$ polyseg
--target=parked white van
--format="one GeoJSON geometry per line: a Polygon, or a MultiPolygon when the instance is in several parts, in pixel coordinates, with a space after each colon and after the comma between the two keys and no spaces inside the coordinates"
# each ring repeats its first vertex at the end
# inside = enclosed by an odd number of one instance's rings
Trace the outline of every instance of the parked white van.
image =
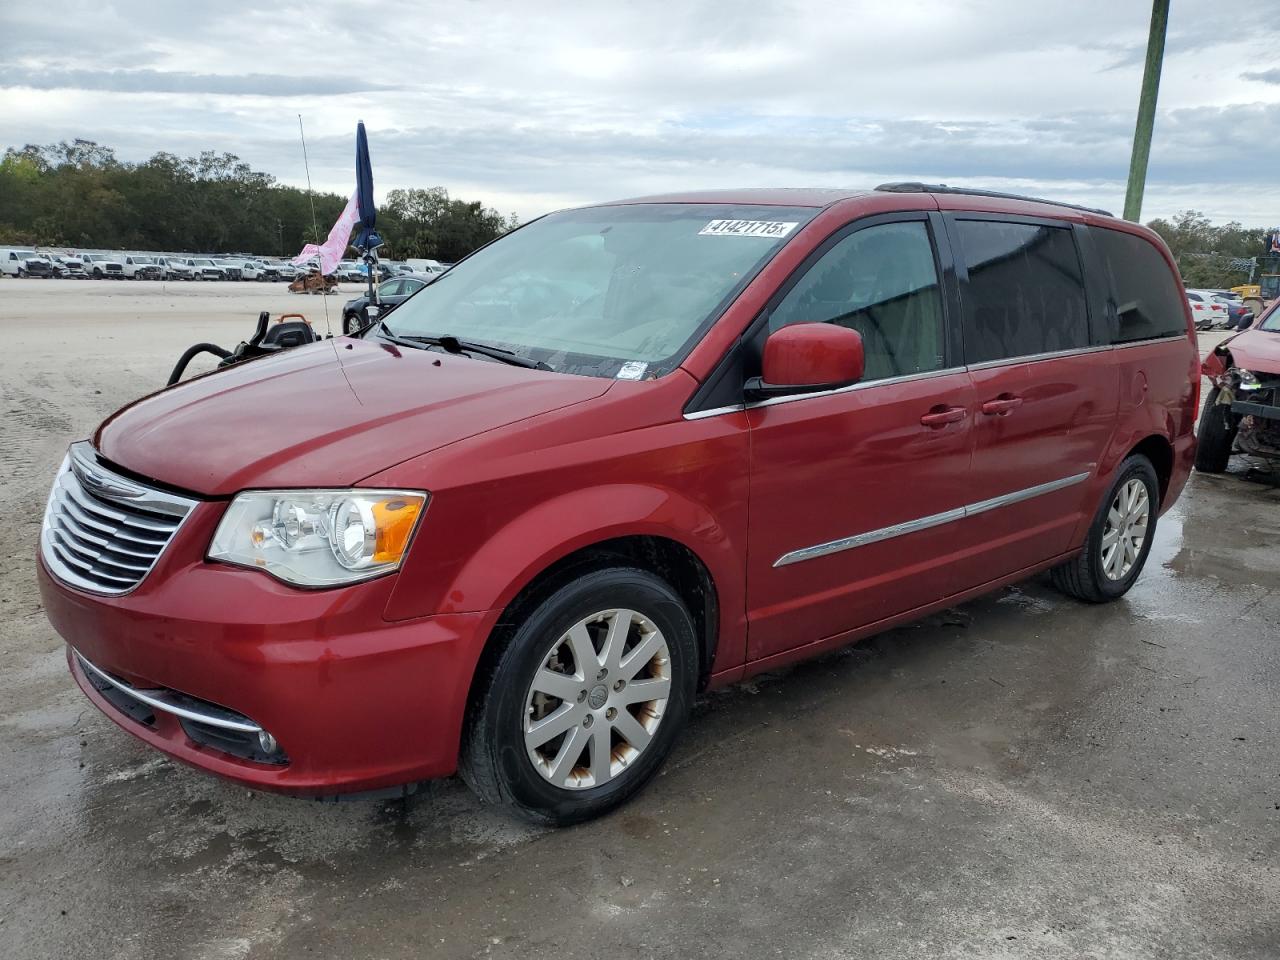
{"type": "Polygon", "coordinates": [[[52,272],[50,263],[33,249],[27,248],[2,248],[0,252],[0,274],[17,277],[36,276],[49,276],[52,272]]]}

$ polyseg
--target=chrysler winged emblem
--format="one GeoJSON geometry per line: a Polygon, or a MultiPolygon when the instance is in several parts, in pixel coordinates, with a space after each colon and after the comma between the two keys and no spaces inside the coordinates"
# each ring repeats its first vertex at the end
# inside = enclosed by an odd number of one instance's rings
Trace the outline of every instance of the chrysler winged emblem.
{"type": "Polygon", "coordinates": [[[137,498],[143,495],[143,491],[130,485],[128,486],[108,479],[88,469],[77,471],[81,483],[100,496],[109,499],[130,499],[137,498]]]}

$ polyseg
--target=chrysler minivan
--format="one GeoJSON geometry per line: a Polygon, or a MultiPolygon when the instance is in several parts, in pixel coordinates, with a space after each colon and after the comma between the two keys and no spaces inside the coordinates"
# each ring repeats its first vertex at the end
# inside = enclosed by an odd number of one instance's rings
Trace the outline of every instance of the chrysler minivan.
{"type": "Polygon", "coordinates": [[[1170,254],[1154,233],[1098,210],[912,182],[861,192],[750,190],[662,196],[548,214],[481,249],[356,335],[323,340],[195,378],[127,405],[69,451],[49,497],[38,553],[43,600],[82,691],[119,726],[176,759],[247,785],[302,796],[401,795],[418,782],[459,772],[483,799],[545,823],[579,822],[619,805],[652,778],[677,739],[697,692],[815,655],[1047,570],[1065,593],[1092,603],[1122,597],[1143,570],[1159,515],[1180,495],[1192,463],[1200,374],[1190,314],[1170,254]]]}

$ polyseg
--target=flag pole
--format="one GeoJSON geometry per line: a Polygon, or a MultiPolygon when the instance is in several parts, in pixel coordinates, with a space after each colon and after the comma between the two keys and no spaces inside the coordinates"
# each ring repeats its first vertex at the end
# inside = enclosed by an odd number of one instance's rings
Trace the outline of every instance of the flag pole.
{"type": "Polygon", "coordinates": [[[370,306],[380,309],[377,286],[378,260],[378,250],[381,240],[375,229],[376,219],[376,204],[374,200],[372,171],[365,126],[362,120],[357,123],[356,144],[356,180],[361,226],[356,245],[364,262],[367,284],[367,300],[370,306]]]}
{"type": "MultiPolygon", "coordinates": [[[[317,247],[321,244],[318,229],[318,224],[311,182],[302,115],[298,114],[300,134],[307,184],[307,188],[313,222],[313,229],[314,241],[317,247]]],[[[331,338],[332,334],[327,301],[327,291],[324,287],[324,277],[321,264],[319,268],[321,273],[321,293],[325,316],[326,334],[331,338]]],[[[320,263],[320,259],[317,255],[317,262],[320,263]]]]}

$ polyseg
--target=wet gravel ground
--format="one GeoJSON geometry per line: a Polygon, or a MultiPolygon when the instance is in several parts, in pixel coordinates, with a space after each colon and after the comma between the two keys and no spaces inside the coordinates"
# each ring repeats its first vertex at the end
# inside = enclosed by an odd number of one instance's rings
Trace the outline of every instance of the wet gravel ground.
{"type": "Polygon", "coordinates": [[[0,958],[516,957],[705,957],[1277,958],[1280,943],[1280,479],[1243,462],[1227,477],[1195,476],[1177,507],[1161,521],[1147,571],[1126,599],[1104,607],[1081,606],[1035,580],[820,660],[706,697],[664,774],[630,807],[599,823],[559,832],[529,828],[481,807],[457,781],[438,782],[408,802],[326,805],[250,793],[174,764],[132,741],[86,702],[66,674],[62,645],[43,617],[33,582],[33,551],[48,483],[65,447],[118,405],[160,384],[180,350],[195,339],[231,343],[247,335],[257,309],[303,308],[318,318],[321,298],[291,298],[278,287],[0,281],[3,416],[0,435],[0,958]]]}

